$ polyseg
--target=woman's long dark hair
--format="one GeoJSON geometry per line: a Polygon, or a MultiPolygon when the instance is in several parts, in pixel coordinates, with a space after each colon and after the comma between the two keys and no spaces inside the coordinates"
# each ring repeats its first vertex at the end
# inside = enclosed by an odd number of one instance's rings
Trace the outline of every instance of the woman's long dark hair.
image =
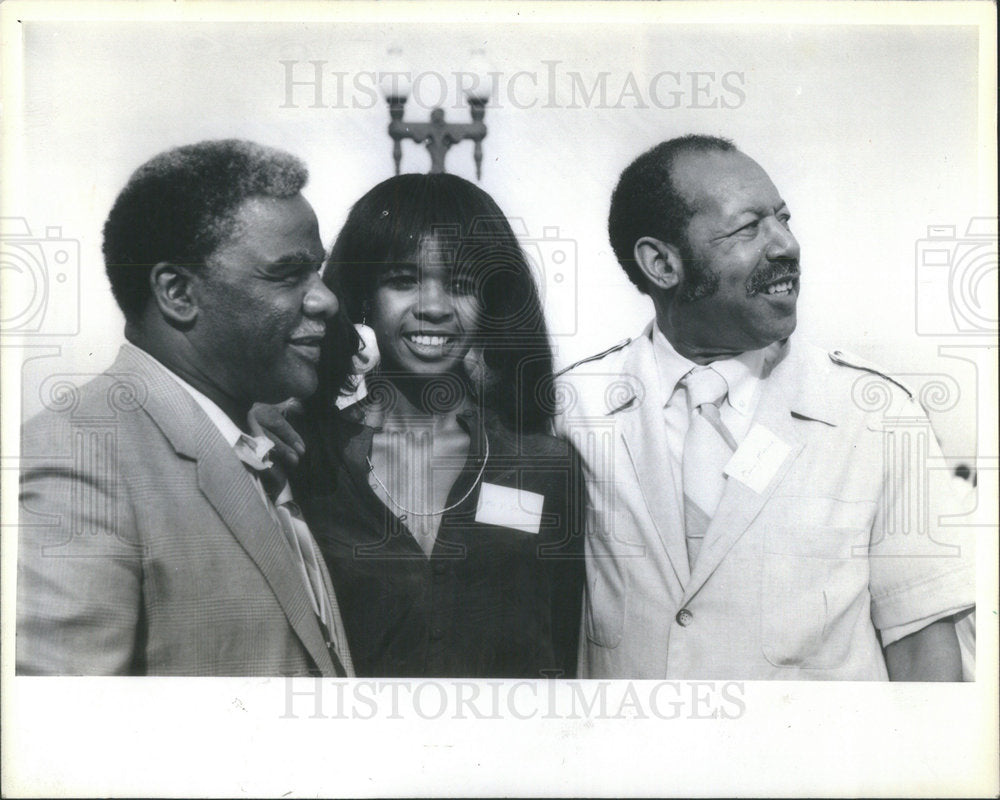
{"type": "Polygon", "coordinates": [[[369,191],[354,205],[325,265],[323,280],[337,294],[351,321],[360,322],[373,298],[381,269],[394,263],[415,261],[421,241],[431,236],[455,274],[471,281],[481,305],[480,326],[472,347],[481,348],[488,376],[483,402],[516,432],[546,431],[553,412],[552,353],[538,290],[526,257],[503,212],[486,192],[464,179],[448,174],[405,174],[386,180],[369,191]]]}

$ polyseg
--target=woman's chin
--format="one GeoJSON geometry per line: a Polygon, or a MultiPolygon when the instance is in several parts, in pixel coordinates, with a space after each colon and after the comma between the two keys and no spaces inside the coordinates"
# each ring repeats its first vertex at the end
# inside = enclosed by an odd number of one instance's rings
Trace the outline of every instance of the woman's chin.
{"type": "Polygon", "coordinates": [[[461,358],[450,357],[433,360],[423,360],[414,358],[395,360],[383,360],[380,371],[383,375],[401,378],[431,378],[453,374],[460,371],[461,358]]]}

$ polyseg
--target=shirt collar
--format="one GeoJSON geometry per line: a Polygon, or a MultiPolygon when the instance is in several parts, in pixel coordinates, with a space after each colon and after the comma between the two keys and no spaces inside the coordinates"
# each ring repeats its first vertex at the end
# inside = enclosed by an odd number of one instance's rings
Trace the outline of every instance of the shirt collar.
{"type": "Polygon", "coordinates": [[[244,433],[222,410],[217,404],[177,375],[146,351],[126,341],[124,346],[159,369],[163,371],[188,392],[217,428],[229,446],[233,447],[244,433]]]}
{"type": "MultiPolygon", "coordinates": [[[[745,352],[734,357],[715,361],[709,365],[727,381],[728,391],[726,402],[739,413],[746,416],[752,415],[756,398],[771,347],[745,352]]],[[[678,353],[655,323],[652,327],[652,341],[664,404],[669,403],[680,380],[698,365],[678,353]]]]}
{"type": "Polygon", "coordinates": [[[669,402],[680,380],[697,365],[685,357],[679,354],[662,332],[654,321],[651,332],[654,357],[660,381],[661,396],[665,405],[669,402]]]}
{"type": "MultiPolygon", "coordinates": [[[[493,415],[485,408],[481,408],[479,403],[470,397],[463,405],[456,415],[458,422],[472,437],[474,452],[481,452],[483,445],[486,427],[490,427],[491,432],[499,426],[493,415]]],[[[362,429],[367,429],[374,433],[384,431],[385,409],[373,402],[373,401],[368,397],[342,409],[339,414],[340,420],[354,423],[362,429]]]]}

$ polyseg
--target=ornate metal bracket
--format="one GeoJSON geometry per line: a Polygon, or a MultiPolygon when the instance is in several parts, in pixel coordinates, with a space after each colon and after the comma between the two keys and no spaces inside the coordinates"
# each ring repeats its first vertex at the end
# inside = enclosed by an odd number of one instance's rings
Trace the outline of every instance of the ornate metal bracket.
{"type": "Polygon", "coordinates": [[[402,155],[401,141],[407,139],[425,145],[431,157],[431,173],[445,173],[445,156],[452,145],[467,139],[474,141],[474,156],[477,180],[481,179],[482,141],[489,131],[483,121],[485,114],[485,99],[468,97],[472,123],[449,123],[444,120],[444,111],[440,108],[432,109],[430,122],[422,123],[407,122],[403,120],[406,98],[392,95],[388,99],[391,121],[387,129],[393,141],[393,154],[395,173],[399,175],[402,155]]]}

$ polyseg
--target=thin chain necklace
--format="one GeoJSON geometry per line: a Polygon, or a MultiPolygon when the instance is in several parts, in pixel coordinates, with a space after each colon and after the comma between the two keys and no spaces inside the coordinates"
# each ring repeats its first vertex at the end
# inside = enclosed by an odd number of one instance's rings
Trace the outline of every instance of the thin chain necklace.
{"type": "Polygon", "coordinates": [[[370,456],[366,456],[366,460],[371,476],[382,490],[391,504],[405,513],[399,518],[404,522],[408,515],[424,517],[438,516],[459,506],[469,497],[482,478],[490,452],[490,447],[488,435],[484,428],[483,433],[485,441],[485,451],[482,464],[475,480],[466,493],[455,503],[437,511],[423,512],[414,511],[399,503],[391,494],[386,486],[378,476],[370,456]]]}

